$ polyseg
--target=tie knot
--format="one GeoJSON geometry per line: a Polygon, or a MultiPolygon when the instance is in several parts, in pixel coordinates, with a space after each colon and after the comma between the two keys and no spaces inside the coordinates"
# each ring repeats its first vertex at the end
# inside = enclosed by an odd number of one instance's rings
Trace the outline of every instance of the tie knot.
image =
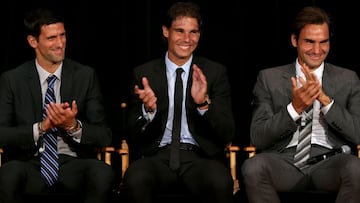
{"type": "Polygon", "coordinates": [[[177,76],[180,76],[183,71],[184,71],[183,68],[179,67],[180,68],[177,68],[176,72],[177,76]]]}
{"type": "Polygon", "coordinates": [[[46,79],[48,83],[48,86],[53,87],[53,85],[55,81],[57,78],[55,75],[52,75],[50,76],[46,79]]]}

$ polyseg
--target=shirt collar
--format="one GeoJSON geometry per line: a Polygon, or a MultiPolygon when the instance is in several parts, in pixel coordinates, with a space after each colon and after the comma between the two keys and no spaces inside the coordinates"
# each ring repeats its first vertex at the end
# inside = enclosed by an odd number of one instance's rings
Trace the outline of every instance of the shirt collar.
{"type": "Polygon", "coordinates": [[[41,67],[37,61],[38,60],[35,60],[36,68],[39,74],[39,76],[41,84],[45,83],[47,78],[51,75],[55,75],[59,81],[60,79],[61,81],[61,77],[62,67],[63,63],[61,61],[61,65],[60,63],[59,67],[53,74],[48,72],[43,68],[41,67]]]}
{"type": "MultiPolygon", "coordinates": [[[[166,67],[168,72],[173,73],[177,72],[176,71],[176,70],[179,66],[172,62],[168,57],[168,51],[165,56],[165,61],[166,67]]],[[[188,74],[189,73],[191,62],[193,57],[191,54],[191,56],[187,62],[181,66],[183,68],[184,72],[188,74]]]]}

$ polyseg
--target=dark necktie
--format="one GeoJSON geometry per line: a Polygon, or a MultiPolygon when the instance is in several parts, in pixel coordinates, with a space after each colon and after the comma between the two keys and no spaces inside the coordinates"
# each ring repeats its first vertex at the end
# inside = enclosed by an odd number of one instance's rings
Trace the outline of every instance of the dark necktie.
{"type": "Polygon", "coordinates": [[[308,111],[304,111],[301,116],[301,122],[299,127],[298,142],[296,149],[296,152],[294,156],[294,163],[298,168],[303,169],[307,167],[308,166],[306,161],[310,158],[311,139],[312,123],[313,112],[313,108],[311,107],[308,111]]]}
{"type": "MultiPolygon", "coordinates": [[[[44,149],[44,150],[41,154],[41,159],[40,157],[41,165],[41,173],[47,185],[50,186],[54,184],[58,178],[58,168],[59,170],[58,164],[57,143],[56,128],[54,128],[47,132],[43,135],[44,149]]],[[[47,117],[46,116],[46,106],[51,102],[55,102],[55,96],[53,87],[56,80],[56,76],[52,75],[47,78],[48,86],[45,96],[45,99],[43,109],[43,118],[47,117]]]]}
{"type": "Polygon", "coordinates": [[[176,71],[175,91],[174,94],[174,107],[172,135],[172,139],[170,149],[170,168],[174,170],[178,169],[180,165],[179,149],[180,145],[181,122],[182,107],[183,95],[183,87],[181,75],[183,71],[183,70],[180,66],[176,71]]]}

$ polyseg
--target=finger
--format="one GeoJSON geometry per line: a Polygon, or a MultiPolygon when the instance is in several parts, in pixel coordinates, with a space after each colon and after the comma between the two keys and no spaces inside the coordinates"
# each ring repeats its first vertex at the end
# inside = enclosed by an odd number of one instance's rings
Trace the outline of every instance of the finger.
{"type": "Polygon", "coordinates": [[[199,71],[201,69],[196,65],[198,64],[193,64],[193,67],[194,71],[199,71]]]}
{"type": "Polygon", "coordinates": [[[72,109],[71,107],[72,112],[76,115],[78,112],[78,108],[77,104],[75,100],[73,100],[72,103],[72,109]]]}
{"type": "Polygon", "coordinates": [[[306,83],[306,81],[301,77],[298,78],[301,85],[304,86],[306,83]]]}
{"type": "Polygon", "coordinates": [[[311,76],[309,70],[306,65],[305,62],[303,66],[301,66],[301,69],[307,81],[308,79],[308,81],[311,80],[311,76]]]}
{"type": "Polygon", "coordinates": [[[50,105],[55,114],[60,116],[64,114],[64,105],[66,110],[67,107],[68,108],[69,108],[69,104],[65,104],[63,103],[59,104],[53,103],[51,101],[50,105]]]}
{"type": "Polygon", "coordinates": [[[198,76],[202,75],[203,74],[201,69],[195,64],[193,66],[193,72],[198,76]]]}
{"type": "Polygon", "coordinates": [[[314,81],[318,81],[318,79],[315,73],[311,73],[310,76],[312,81],[313,80],[314,81]]]}
{"type": "Polygon", "coordinates": [[[295,78],[296,77],[291,77],[292,86],[293,90],[296,90],[297,88],[297,82],[295,78]]]}
{"type": "Polygon", "coordinates": [[[152,97],[147,103],[148,106],[152,109],[156,109],[157,105],[156,107],[157,97],[152,97]]]}
{"type": "Polygon", "coordinates": [[[59,122],[56,114],[52,108],[51,108],[49,104],[48,107],[46,110],[47,117],[51,122],[52,123],[56,126],[59,122]]]}
{"type": "Polygon", "coordinates": [[[145,77],[142,78],[142,83],[144,87],[144,89],[149,88],[150,88],[148,81],[149,80],[145,77]]]}
{"type": "Polygon", "coordinates": [[[138,85],[135,85],[134,88],[134,93],[136,94],[140,94],[140,90],[138,85]]]}

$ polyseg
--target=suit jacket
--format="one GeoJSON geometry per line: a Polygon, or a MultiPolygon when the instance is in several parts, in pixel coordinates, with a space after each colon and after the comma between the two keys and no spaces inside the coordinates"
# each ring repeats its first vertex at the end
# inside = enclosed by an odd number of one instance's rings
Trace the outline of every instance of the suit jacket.
{"type": "MultiPolygon", "coordinates": [[[[259,72],[257,80],[253,90],[254,97],[253,104],[253,115],[251,125],[251,141],[259,151],[280,151],[284,149],[290,141],[294,133],[297,129],[297,124],[290,116],[287,110],[287,106],[292,100],[292,88],[291,77],[296,76],[295,69],[295,63],[267,69],[265,69],[259,72]]],[[[353,71],[336,66],[329,63],[325,63],[322,81],[322,86],[325,93],[329,96],[334,99],[334,103],[326,115],[323,116],[328,129],[328,137],[331,143],[337,148],[344,144],[349,144],[353,147],[360,143],[360,83],[357,74],[353,71]]]]}
{"type": "MultiPolygon", "coordinates": [[[[3,73],[0,78],[0,147],[8,148],[8,152],[14,150],[15,154],[19,158],[29,158],[33,156],[37,149],[34,142],[33,133],[33,124],[42,120],[42,107],[43,103],[40,82],[34,59],[23,64],[16,68],[3,73]]],[[[79,144],[70,139],[66,139],[70,147],[77,152],[79,156],[86,156],[90,149],[94,146],[107,146],[111,144],[112,138],[111,130],[107,127],[101,92],[98,80],[94,70],[87,66],[78,63],[69,59],[64,59],[63,64],[60,92],[62,102],[68,102],[71,104],[72,100],[76,100],[78,107],[78,112],[77,117],[82,123],[82,134],[81,143],[79,144]]],[[[65,139],[68,136],[64,135],[65,139]]]]}
{"type": "MultiPolygon", "coordinates": [[[[218,155],[224,155],[224,147],[231,142],[234,136],[235,128],[231,104],[231,93],[226,68],[222,65],[204,58],[194,56],[191,64],[197,64],[202,70],[207,80],[208,90],[208,94],[211,100],[211,104],[207,112],[202,116],[199,114],[191,95],[192,78],[191,77],[193,69],[191,67],[188,82],[186,86],[186,99],[185,101],[187,118],[190,132],[201,148],[207,155],[214,157],[218,155]]],[[[135,153],[140,151],[139,156],[153,154],[157,149],[165,130],[165,126],[167,121],[169,101],[165,62],[163,57],[151,61],[139,66],[134,69],[134,85],[137,84],[142,88],[141,78],[145,76],[149,79],[149,83],[157,98],[157,112],[152,122],[147,125],[143,132],[141,129],[146,121],[142,116],[142,101],[133,93],[133,100],[129,120],[129,125],[130,132],[129,143],[130,147],[135,153]]]]}

